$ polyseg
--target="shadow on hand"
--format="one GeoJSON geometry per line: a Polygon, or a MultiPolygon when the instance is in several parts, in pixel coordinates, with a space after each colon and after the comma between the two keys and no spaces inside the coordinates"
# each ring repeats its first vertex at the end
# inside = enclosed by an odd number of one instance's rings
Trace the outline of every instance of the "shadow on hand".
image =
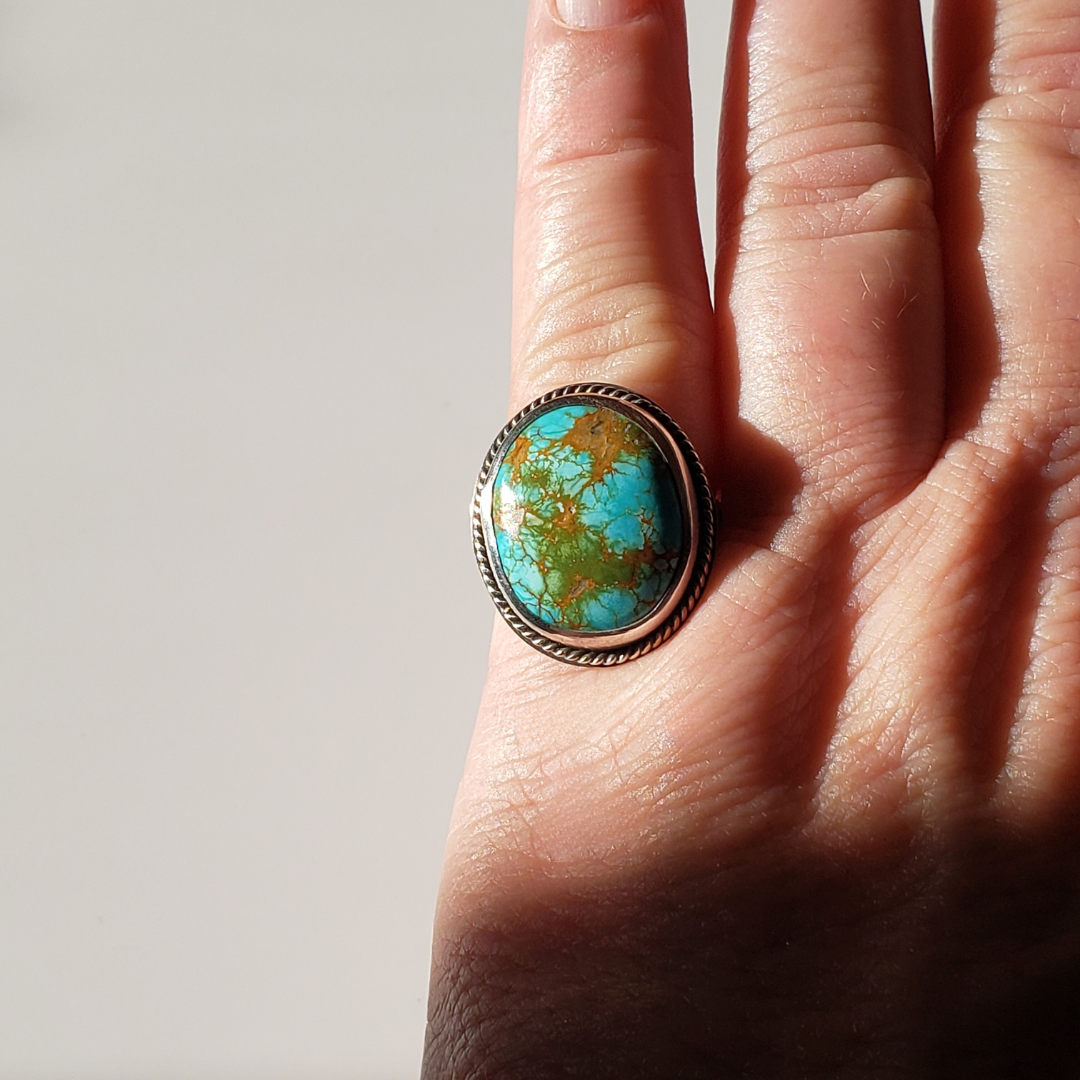
{"type": "Polygon", "coordinates": [[[580,883],[555,881],[486,900],[467,922],[452,927],[437,956],[424,1075],[427,1079],[568,1077],[685,1080],[728,1077],[830,1077],[1014,1080],[1080,1075],[1080,866],[1075,815],[1040,828],[1014,829],[989,821],[936,838],[900,827],[867,850],[822,850],[790,835],[762,834],[736,848],[702,850],[688,834],[648,869],[580,883]]]}

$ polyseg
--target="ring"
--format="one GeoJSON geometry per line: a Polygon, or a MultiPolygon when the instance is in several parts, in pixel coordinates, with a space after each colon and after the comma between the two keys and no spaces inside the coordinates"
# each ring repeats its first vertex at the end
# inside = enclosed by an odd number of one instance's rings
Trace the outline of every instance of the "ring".
{"type": "Polygon", "coordinates": [[[481,575],[498,610],[518,636],[553,659],[576,665],[611,666],[638,658],[665,642],[682,626],[702,594],[713,562],[716,506],[705,472],[687,436],[664,410],[647,398],[616,385],[589,383],[558,388],[533,401],[512,418],[491,446],[479,475],[472,504],[473,543],[481,575]]]}

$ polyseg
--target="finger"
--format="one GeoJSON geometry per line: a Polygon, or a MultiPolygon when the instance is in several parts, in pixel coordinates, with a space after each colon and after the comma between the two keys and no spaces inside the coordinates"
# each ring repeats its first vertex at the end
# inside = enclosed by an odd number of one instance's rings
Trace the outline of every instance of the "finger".
{"type": "Polygon", "coordinates": [[[711,455],[714,372],[712,313],[698,227],[693,177],[692,133],[684,19],[680,0],[532,0],[525,53],[516,220],[512,400],[515,409],[553,386],[595,379],[623,384],[658,401],[684,426],[707,462],[711,455]]]}
{"type": "MultiPolygon", "coordinates": [[[[708,466],[713,453],[716,375],[713,313],[697,223],[684,17],[681,0],[531,0],[524,61],[515,253],[512,409],[559,385],[592,380],[618,382],[659,402],[686,431],[708,466]]],[[[496,623],[489,677],[455,816],[448,857],[450,894],[467,895],[472,872],[456,880],[456,866],[484,866],[470,822],[495,819],[482,808],[497,802],[512,809],[531,781],[518,775],[523,761],[544,762],[544,810],[537,816],[499,815],[499,847],[512,848],[519,842],[555,853],[571,865],[592,842],[592,829],[602,827],[613,837],[626,817],[621,798],[599,812],[594,804],[599,787],[575,763],[583,747],[610,744],[640,762],[643,775],[667,766],[656,739],[669,714],[678,715],[669,681],[656,672],[672,666],[677,682],[679,650],[702,640],[702,606],[669,647],[626,666],[601,671],[558,665],[528,647],[501,620],[496,623]]]]}
{"type": "Polygon", "coordinates": [[[953,515],[954,550],[972,552],[967,597],[981,594],[978,659],[967,673],[984,692],[981,712],[957,720],[976,765],[992,777],[1001,768],[1000,797],[1044,810],[1075,790],[1080,749],[1080,300],[1080,8],[1075,0],[998,0],[992,17],[987,5],[966,0],[947,0],[939,12],[937,81],[941,115],[942,220],[953,318],[950,322],[950,427],[958,437],[941,469],[941,506],[960,505],[953,515]]]}
{"type": "MultiPolygon", "coordinates": [[[[834,514],[873,508],[927,469],[940,447],[941,293],[930,175],[934,151],[918,0],[738,0],[722,143],[718,297],[730,282],[728,310],[718,302],[722,350],[739,355],[741,416],[789,452],[801,471],[810,501],[834,514]]],[[[822,535],[819,521],[807,534],[822,535]]]]}

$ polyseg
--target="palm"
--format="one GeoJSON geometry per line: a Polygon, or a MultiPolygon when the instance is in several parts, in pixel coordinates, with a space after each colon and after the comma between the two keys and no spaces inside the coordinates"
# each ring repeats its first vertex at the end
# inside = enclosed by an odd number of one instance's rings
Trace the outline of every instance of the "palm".
{"type": "Polygon", "coordinates": [[[1080,115],[1080,17],[1065,3],[1001,2],[996,29],[977,20],[985,5],[945,5],[936,168],[914,5],[844,1],[845,35],[822,25],[818,4],[763,0],[737,17],[723,169],[717,314],[714,318],[692,250],[680,50],[660,24],[679,26],[674,4],[664,1],[645,19],[606,31],[609,48],[565,57],[567,36],[537,5],[530,34],[534,105],[525,107],[518,257],[517,398],[582,377],[610,377],[658,398],[689,430],[724,490],[720,555],[709,593],[686,628],[660,651],[616,671],[562,669],[497,628],[492,669],[449,846],[433,988],[431,1076],[587,1076],[1046,1075],[1080,1063],[1071,1006],[1080,987],[1080,871],[1075,833],[1080,750],[1080,200],[1072,125],[1080,115]]]}

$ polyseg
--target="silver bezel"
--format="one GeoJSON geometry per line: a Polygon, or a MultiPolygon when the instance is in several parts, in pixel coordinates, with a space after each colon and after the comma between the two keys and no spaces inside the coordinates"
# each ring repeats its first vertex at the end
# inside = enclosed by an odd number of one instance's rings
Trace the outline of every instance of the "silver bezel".
{"type": "Polygon", "coordinates": [[[688,439],[671,417],[655,403],[622,387],[609,384],[584,383],[561,387],[533,401],[510,420],[491,446],[477,480],[472,506],[473,542],[479,569],[493,602],[512,629],[530,645],[556,660],[576,665],[610,666],[640,657],[665,641],[683,624],[700,597],[712,566],[715,530],[715,502],[701,463],[688,439]],[[494,480],[504,456],[519,432],[536,414],[576,400],[591,401],[603,398],[647,431],[666,458],[675,477],[688,534],[675,581],[661,607],[637,623],[613,632],[581,634],[558,632],[540,622],[520,605],[503,573],[496,552],[492,510],[494,480]]]}

